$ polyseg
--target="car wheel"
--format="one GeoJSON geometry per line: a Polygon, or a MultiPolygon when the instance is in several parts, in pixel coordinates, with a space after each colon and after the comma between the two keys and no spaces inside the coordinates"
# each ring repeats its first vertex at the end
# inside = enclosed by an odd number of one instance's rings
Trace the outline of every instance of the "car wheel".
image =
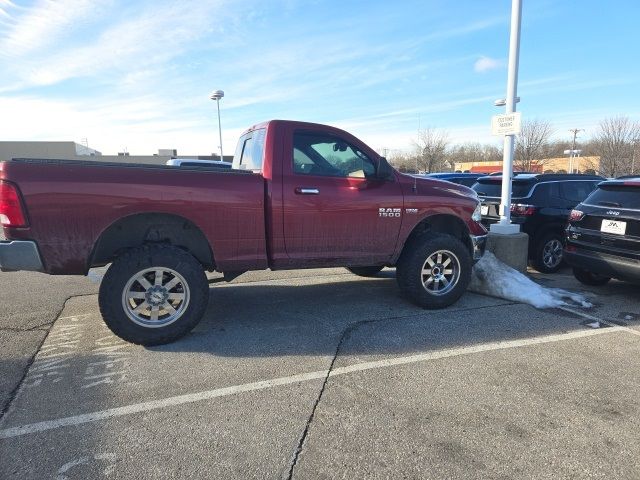
{"type": "Polygon", "coordinates": [[[372,277],[378,274],[383,268],[383,266],[366,266],[364,267],[347,267],[347,270],[356,275],[363,277],[372,277]]]}
{"type": "Polygon", "coordinates": [[[553,273],[557,271],[561,268],[563,260],[563,237],[557,233],[550,233],[543,236],[536,244],[534,253],[533,264],[534,268],[542,273],[553,273]]]}
{"type": "Polygon", "coordinates": [[[201,265],[193,256],[179,248],[167,245],[154,245],[134,249],[117,258],[106,273],[101,283],[99,294],[99,304],[101,313],[106,324],[114,334],[129,342],[149,346],[169,343],[187,334],[200,320],[204,314],[208,303],[209,289],[207,280],[201,265]]]}
{"type": "Polygon", "coordinates": [[[444,308],[456,302],[465,291],[471,277],[472,262],[470,254],[466,246],[459,240],[451,235],[443,234],[425,234],[406,246],[398,262],[396,275],[398,283],[405,295],[414,303],[424,308],[433,309],[444,308]]]}
{"type": "Polygon", "coordinates": [[[604,285],[609,282],[611,278],[593,273],[586,270],[580,268],[574,267],[573,270],[574,277],[583,284],[591,286],[600,286],[604,285]]]}

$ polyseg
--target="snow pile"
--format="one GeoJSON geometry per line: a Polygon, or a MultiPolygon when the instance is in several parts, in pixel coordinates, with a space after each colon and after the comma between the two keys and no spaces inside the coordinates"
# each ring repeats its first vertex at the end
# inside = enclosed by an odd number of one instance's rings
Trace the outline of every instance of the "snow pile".
{"type": "Polygon", "coordinates": [[[546,288],[536,283],[523,274],[501,262],[491,253],[487,251],[474,267],[469,289],[474,292],[529,304],[537,308],[552,308],[564,306],[578,306],[589,308],[593,306],[584,295],[576,294],[565,290],[554,288],[546,288]]]}
{"type": "Polygon", "coordinates": [[[91,282],[98,284],[100,284],[105,273],[103,269],[90,269],[87,275],[87,276],[91,282]]]}

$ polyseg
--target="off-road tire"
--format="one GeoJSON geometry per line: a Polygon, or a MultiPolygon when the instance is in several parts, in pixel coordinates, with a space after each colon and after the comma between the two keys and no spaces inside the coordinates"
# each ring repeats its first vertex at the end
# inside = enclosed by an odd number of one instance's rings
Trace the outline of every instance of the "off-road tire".
{"type": "Polygon", "coordinates": [[[377,275],[383,268],[383,266],[366,266],[364,267],[346,267],[350,272],[358,276],[365,277],[373,277],[377,275]]]}
{"type": "Polygon", "coordinates": [[[562,253],[563,243],[563,237],[560,233],[554,232],[550,232],[543,235],[536,243],[534,247],[533,256],[531,263],[535,269],[542,273],[556,273],[563,265],[562,253]]]}
{"type": "Polygon", "coordinates": [[[586,270],[580,268],[574,267],[573,270],[574,277],[583,284],[591,286],[600,286],[604,285],[609,282],[612,278],[593,273],[586,270]]]}
{"type": "Polygon", "coordinates": [[[112,264],[102,280],[99,292],[99,305],[102,316],[107,326],[115,335],[129,342],[147,346],[159,345],[173,342],[190,332],[201,319],[207,307],[209,295],[209,286],[203,267],[191,254],[177,247],[166,245],[151,245],[133,249],[118,257],[112,264]],[[165,326],[150,327],[137,324],[128,315],[123,297],[123,293],[138,272],[157,267],[169,269],[179,274],[187,285],[188,291],[188,302],[177,319],[165,326]]]}
{"type": "Polygon", "coordinates": [[[440,309],[453,304],[463,295],[470,281],[473,264],[469,250],[459,239],[447,234],[427,232],[406,245],[401,256],[396,265],[396,275],[397,281],[404,295],[415,304],[427,309],[440,309]],[[444,293],[437,295],[428,291],[423,282],[423,267],[428,265],[427,260],[437,252],[449,252],[444,255],[454,259],[446,266],[457,262],[456,268],[458,269],[455,284],[444,293]]]}

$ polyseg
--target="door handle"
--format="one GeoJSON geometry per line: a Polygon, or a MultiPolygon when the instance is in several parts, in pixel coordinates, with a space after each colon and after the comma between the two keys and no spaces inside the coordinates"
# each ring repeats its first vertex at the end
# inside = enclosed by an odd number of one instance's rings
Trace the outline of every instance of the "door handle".
{"type": "Polygon", "coordinates": [[[296,194],[309,195],[318,195],[320,192],[318,188],[297,187],[295,188],[295,192],[296,194]]]}

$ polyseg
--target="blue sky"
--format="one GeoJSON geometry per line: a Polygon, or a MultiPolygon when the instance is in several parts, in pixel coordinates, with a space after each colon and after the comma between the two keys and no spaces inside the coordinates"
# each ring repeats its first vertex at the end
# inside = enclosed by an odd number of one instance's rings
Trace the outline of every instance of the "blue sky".
{"type": "MultiPolygon", "coordinates": [[[[232,154],[238,134],[250,125],[275,117],[331,124],[348,130],[378,150],[409,149],[419,127],[444,128],[453,142],[476,141],[498,143],[490,134],[490,116],[502,112],[491,103],[505,94],[511,1],[507,0],[334,1],[252,0],[141,1],[89,0],[28,1],[0,0],[0,140],[87,140],[91,147],[112,154],[125,148],[133,154],[151,154],[159,148],[177,148],[180,154],[205,154],[218,150],[216,106],[208,97],[211,90],[222,89],[226,95],[221,104],[224,151],[232,154]]],[[[640,119],[640,65],[638,61],[640,4],[635,0],[608,2],[589,0],[577,1],[523,0],[523,12],[519,88],[523,118],[537,118],[551,121],[558,138],[569,138],[568,128],[584,128],[583,139],[592,135],[601,119],[618,114],[640,119]]]]}

